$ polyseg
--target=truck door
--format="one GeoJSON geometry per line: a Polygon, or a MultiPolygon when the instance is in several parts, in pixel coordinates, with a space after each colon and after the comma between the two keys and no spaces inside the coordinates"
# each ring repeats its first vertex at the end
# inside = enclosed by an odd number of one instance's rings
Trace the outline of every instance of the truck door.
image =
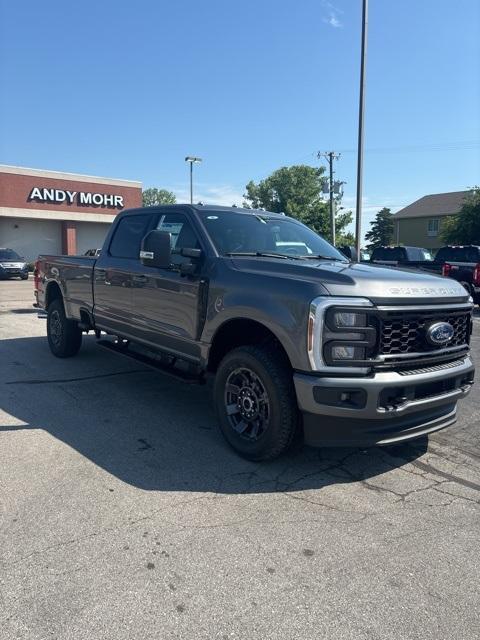
{"type": "Polygon", "coordinates": [[[94,275],[94,313],[97,326],[122,336],[132,336],[135,332],[135,326],[132,322],[132,279],[139,254],[141,241],[152,221],[152,214],[133,214],[124,217],[120,220],[111,239],[109,247],[102,252],[95,266],[94,275]]]}
{"type": "MultiPolygon", "coordinates": [[[[132,321],[137,328],[137,334],[141,340],[155,347],[196,360],[200,358],[200,350],[197,340],[201,288],[206,286],[200,275],[183,275],[178,270],[144,266],[138,259],[133,277],[133,300],[132,321]]],[[[171,234],[172,249],[189,248],[202,248],[197,234],[188,216],[184,213],[160,213],[156,227],[171,234]]],[[[172,265],[178,265],[191,259],[172,254],[172,265]]]]}

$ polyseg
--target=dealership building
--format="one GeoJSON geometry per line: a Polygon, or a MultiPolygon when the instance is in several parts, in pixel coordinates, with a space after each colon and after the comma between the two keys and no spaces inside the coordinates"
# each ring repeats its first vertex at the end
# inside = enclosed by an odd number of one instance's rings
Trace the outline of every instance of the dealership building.
{"type": "Polygon", "coordinates": [[[40,254],[82,254],[89,249],[100,248],[112,221],[121,209],[142,206],[142,186],[140,182],[10,166],[0,164],[0,247],[11,248],[31,262],[40,254]]]}

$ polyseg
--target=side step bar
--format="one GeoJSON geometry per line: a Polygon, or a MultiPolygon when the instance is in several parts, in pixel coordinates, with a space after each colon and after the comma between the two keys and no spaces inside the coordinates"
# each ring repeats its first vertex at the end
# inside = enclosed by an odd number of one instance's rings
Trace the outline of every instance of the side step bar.
{"type": "Polygon", "coordinates": [[[199,372],[197,368],[189,363],[176,357],[147,350],[143,351],[139,345],[135,345],[135,349],[126,341],[116,341],[105,339],[99,339],[96,344],[117,354],[125,356],[150,367],[157,371],[171,376],[177,379],[190,384],[205,384],[205,380],[203,372],[199,372]]]}

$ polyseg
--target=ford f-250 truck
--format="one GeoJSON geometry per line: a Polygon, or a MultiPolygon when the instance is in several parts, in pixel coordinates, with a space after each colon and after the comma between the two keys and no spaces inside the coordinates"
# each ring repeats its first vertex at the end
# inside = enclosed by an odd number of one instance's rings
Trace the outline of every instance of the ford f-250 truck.
{"type": "Polygon", "coordinates": [[[287,449],[299,432],[309,445],[363,446],[392,443],[428,434],[455,422],[456,404],[471,388],[475,371],[469,354],[472,302],[461,284],[435,275],[349,262],[340,252],[303,224],[286,216],[265,211],[197,205],[173,205],[124,211],[114,220],[99,257],[39,256],[35,273],[37,304],[47,316],[48,343],[54,356],[73,357],[80,349],[83,332],[93,331],[102,345],[190,381],[200,382],[214,373],[213,395],[220,428],[227,441],[240,454],[252,460],[272,459],[287,449]]]}

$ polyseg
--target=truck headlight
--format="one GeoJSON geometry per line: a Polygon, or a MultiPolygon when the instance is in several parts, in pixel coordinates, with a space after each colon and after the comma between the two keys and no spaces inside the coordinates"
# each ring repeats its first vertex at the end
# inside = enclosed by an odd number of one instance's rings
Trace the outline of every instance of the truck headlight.
{"type": "Polygon", "coordinates": [[[336,311],[333,315],[333,319],[335,326],[339,328],[350,327],[362,327],[366,325],[366,314],[362,313],[350,312],[346,312],[336,311]]]}
{"type": "Polygon", "coordinates": [[[376,328],[369,324],[368,308],[374,306],[367,298],[339,298],[317,297],[310,305],[307,342],[309,359],[313,371],[329,370],[333,367],[363,367],[368,366],[364,363],[376,342],[376,328]]]}

